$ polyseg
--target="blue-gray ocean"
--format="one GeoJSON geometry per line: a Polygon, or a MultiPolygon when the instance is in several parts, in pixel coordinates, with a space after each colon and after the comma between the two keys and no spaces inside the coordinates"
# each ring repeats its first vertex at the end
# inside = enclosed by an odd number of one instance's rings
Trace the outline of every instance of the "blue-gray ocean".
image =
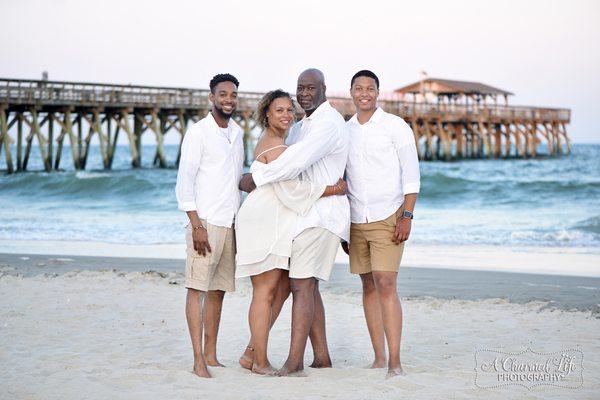
{"type": "MultiPolygon", "coordinates": [[[[600,247],[600,145],[576,144],[571,155],[556,158],[493,160],[469,160],[453,162],[421,162],[422,187],[416,210],[411,241],[418,244],[493,245],[574,247],[600,247]]],[[[134,244],[181,243],[181,227],[185,220],[184,214],[178,211],[174,193],[176,168],[160,169],[150,167],[155,152],[153,146],[143,147],[143,169],[131,169],[128,146],[118,146],[112,171],[103,171],[98,149],[91,148],[87,171],[74,172],[68,147],[63,152],[62,172],[32,172],[9,175],[0,172],[0,240],[46,240],[91,241],[134,244]]],[[[171,145],[166,147],[168,160],[173,165],[177,152],[177,145],[171,145]]],[[[41,159],[34,153],[29,166],[30,170],[41,170],[41,159]]],[[[3,153],[0,169],[5,169],[3,153]]]]}

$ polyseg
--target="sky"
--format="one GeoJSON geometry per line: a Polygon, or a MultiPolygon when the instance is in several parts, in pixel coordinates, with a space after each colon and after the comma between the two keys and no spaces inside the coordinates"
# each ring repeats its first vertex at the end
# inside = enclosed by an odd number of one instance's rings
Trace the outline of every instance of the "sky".
{"type": "Polygon", "coordinates": [[[358,69],[371,69],[380,77],[382,93],[421,79],[420,70],[432,77],[483,82],[515,93],[510,104],[570,108],[573,116],[567,131],[575,143],[600,143],[600,2],[579,0],[478,1],[474,0],[308,1],[222,1],[172,0],[168,1],[0,0],[0,78],[40,79],[42,71],[48,71],[50,80],[65,80],[206,88],[212,75],[222,72],[234,73],[240,81],[240,90],[263,91],[279,88],[293,91],[298,73],[309,67],[319,68],[325,73],[328,93],[347,94],[351,77],[358,69]]]}

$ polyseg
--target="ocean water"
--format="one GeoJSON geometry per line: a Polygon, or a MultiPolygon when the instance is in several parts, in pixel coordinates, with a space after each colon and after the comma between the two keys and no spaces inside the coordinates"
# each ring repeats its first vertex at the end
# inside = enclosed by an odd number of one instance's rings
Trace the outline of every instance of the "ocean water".
{"type": "MultiPolygon", "coordinates": [[[[411,241],[421,244],[580,247],[600,248],[600,145],[574,145],[572,154],[558,158],[491,160],[469,160],[453,162],[421,162],[422,187],[416,209],[411,241]]],[[[134,244],[181,243],[186,216],[177,207],[174,191],[177,171],[173,168],[161,169],[150,167],[155,152],[153,146],[143,147],[143,169],[131,169],[128,146],[118,146],[112,171],[103,171],[98,149],[91,148],[87,171],[73,171],[68,147],[63,155],[62,172],[31,172],[8,175],[0,172],[0,240],[46,240],[91,241],[134,244]]],[[[30,161],[30,170],[41,169],[40,157],[34,153],[30,161]]],[[[176,158],[177,146],[171,145],[166,149],[171,165],[176,158]]],[[[0,169],[5,168],[2,153],[0,169]]]]}

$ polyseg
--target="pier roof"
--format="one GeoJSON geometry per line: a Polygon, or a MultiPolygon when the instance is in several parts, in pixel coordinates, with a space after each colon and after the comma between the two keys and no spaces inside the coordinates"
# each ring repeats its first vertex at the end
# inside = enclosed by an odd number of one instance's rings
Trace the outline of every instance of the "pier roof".
{"type": "Polygon", "coordinates": [[[410,93],[414,94],[421,93],[422,91],[445,95],[456,94],[468,94],[489,95],[493,96],[500,95],[506,96],[513,95],[513,93],[488,85],[477,82],[452,80],[435,78],[426,78],[395,90],[396,93],[410,93]]]}

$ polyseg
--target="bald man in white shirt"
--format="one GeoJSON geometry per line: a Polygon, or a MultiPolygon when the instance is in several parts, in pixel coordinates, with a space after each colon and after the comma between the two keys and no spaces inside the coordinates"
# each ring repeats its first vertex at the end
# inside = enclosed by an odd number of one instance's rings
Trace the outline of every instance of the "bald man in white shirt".
{"type": "Polygon", "coordinates": [[[413,132],[406,122],[399,117],[388,113],[376,106],[379,92],[379,79],[372,71],[362,70],[353,75],[350,91],[357,113],[346,123],[351,143],[346,173],[351,212],[350,242],[341,244],[350,257],[351,273],[360,275],[363,287],[363,308],[375,355],[371,368],[384,368],[386,364],[385,339],[388,345],[388,378],[404,374],[400,359],[400,347],[402,328],[402,310],[397,291],[397,276],[405,241],[409,238],[415,204],[420,187],[419,164],[413,132]]]}
{"type": "MultiPolygon", "coordinates": [[[[325,326],[325,313],[318,285],[319,280],[328,280],[341,239],[349,240],[350,211],[347,196],[332,196],[318,199],[306,216],[299,217],[292,246],[289,274],[293,298],[291,343],[288,358],[280,371],[280,375],[301,375],[304,367],[303,362],[305,348],[309,334],[314,354],[314,360],[311,366],[315,368],[332,367],[327,345],[325,326]]],[[[306,113],[305,118],[294,125],[286,141],[289,146],[281,156],[256,173],[246,175],[239,186],[246,191],[252,190],[255,182],[258,186],[273,182],[297,178],[316,183],[334,186],[343,175],[347,160],[349,144],[344,119],[327,101],[325,93],[326,89],[323,73],[315,69],[308,69],[300,74],[297,84],[296,98],[306,113]]]]}
{"type": "Polygon", "coordinates": [[[176,193],[179,209],[186,212],[189,219],[186,237],[187,246],[186,253],[185,285],[187,289],[186,316],[194,354],[194,373],[201,377],[211,378],[207,366],[222,367],[217,358],[216,346],[224,294],[235,290],[234,278],[235,272],[235,245],[233,223],[241,203],[241,194],[238,187],[243,168],[243,131],[231,117],[236,110],[239,81],[231,74],[217,74],[210,83],[212,110],[207,116],[190,127],[186,133],[182,145],[176,188],[176,193]]]}

